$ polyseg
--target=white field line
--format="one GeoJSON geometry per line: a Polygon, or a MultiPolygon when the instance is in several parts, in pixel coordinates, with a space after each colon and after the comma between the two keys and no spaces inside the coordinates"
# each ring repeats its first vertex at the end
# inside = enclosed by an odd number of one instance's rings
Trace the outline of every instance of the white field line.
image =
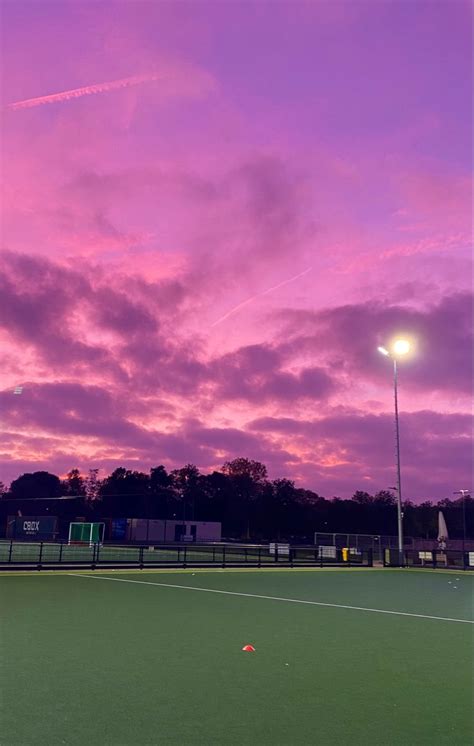
{"type": "Polygon", "coordinates": [[[426,615],[406,612],[369,608],[347,605],[271,596],[247,593],[180,585],[178,584],[160,583],[148,581],[126,579],[122,578],[80,574],[81,573],[67,573],[73,577],[77,577],[138,584],[143,584],[161,587],[197,591],[243,597],[254,598],[291,603],[303,604],[324,607],[337,608],[392,615],[461,623],[474,624],[474,620],[469,620],[426,615]]]}

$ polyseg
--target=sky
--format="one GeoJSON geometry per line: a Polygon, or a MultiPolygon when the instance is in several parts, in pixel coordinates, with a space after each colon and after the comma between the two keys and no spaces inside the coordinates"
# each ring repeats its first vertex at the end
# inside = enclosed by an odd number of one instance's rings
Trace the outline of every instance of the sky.
{"type": "Polygon", "coordinates": [[[99,468],[102,478],[118,466],[145,471],[161,463],[171,470],[194,462],[205,474],[240,456],[264,462],[271,479],[285,477],[326,497],[350,497],[357,489],[373,493],[396,485],[392,362],[376,351],[400,334],[413,341],[412,353],[398,365],[403,499],[441,499],[472,485],[472,57],[471,4],[463,0],[340,2],[184,2],[28,2],[7,0],[2,3],[2,137],[0,479],[7,484],[25,471],[47,470],[62,476],[72,468],[99,468]]]}

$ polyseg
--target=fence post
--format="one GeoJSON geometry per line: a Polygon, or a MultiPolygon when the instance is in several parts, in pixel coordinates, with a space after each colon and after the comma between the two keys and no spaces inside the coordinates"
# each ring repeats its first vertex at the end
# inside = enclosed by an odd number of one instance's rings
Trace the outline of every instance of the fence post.
{"type": "Polygon", "coordinates": [[[60,542],[59,558],[58,560],[60,564],[62,561],[63,543],[64,542],[60,542]]]}
{"type": "Polygon", "coordinates": [[[139,551],[139,565],[140,569],[143,569],[143,553],[144,549],[143,546],[140,546],[139,551]]]}
{"type": "Polygon", "coordinates": [[[373,549],[369,548],[367,554],[368,566],[371,567],[373,566],[373,549]]]}
{"type": "Polygon", "coordinates": [[[185,545],[184,548],[184,554],[183,563],[183,567],[186,567],[187,565],[187,545],[185,545]]]}
{"type": "Polygon", "coordinates": [[[42,560],[43,546],[43,542],[41,542],[40,545],[39,555],[38,562],[38,570],[42,569],[41,568],[42,560]]]}
{"type": "Polygon", "coordinates": [[[100,541],[97,545],[96,560],[96,565],[100,564],[99,563],[100,547],[100,541]]]}
{"type": "Polygon", "coordinates": [[[95,569],[96,561],[96,544],[94,541],[93,548],[93,552],[92,565],[92,569],[95,569]]]}
{"type": "Polygon", "coordinates": [[[222,564],[223,569],[225,567],[226,551],[226,547],[224,543],[223,547],[222,564]]]}
{"type": "Polygon", "coordinates": [[[261,546],[259,546],[258,549],[258,567],[261,567],[261,546]]]}
{"type": "Polygon", "coordinates": [[[275,543],[275,561],[277,564],[279,560],[278,543],[275,543]]]}
{"type": "Polygon", "coordinates": [[[10,543],[9,553],[9,557],[8,562],[11,563],[12,552],[13,544],[13,540],[11,540],[10,543]]]}

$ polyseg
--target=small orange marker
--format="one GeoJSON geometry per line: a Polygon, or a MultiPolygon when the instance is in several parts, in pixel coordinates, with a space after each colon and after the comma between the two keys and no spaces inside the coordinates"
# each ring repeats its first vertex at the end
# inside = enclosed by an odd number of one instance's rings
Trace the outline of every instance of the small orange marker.
{"type": "Polygon", "coordinates": [[[255,648],[252,645],[248,644],[249,645],[245,645],[242,649],[242,651],[249,652],[255,652],[255,648]]]}

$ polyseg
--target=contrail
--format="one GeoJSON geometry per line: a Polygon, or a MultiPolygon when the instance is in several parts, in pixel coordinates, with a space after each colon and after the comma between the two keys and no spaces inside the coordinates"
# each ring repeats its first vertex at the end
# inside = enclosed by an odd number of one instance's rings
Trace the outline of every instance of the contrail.
{"type": "Polygon", "coordinates": [[[233,308],[224,315],[211,324],[211,328],[225,320],[243,307],[260,297],[262,297],[302,277],[311,271],[312,266],[301,273],[274,286],[245,300],[233,308]]]}
{"type": "Polygon", "coordinates": [[[15,110],[34,107],[59,102],[66,101],[71,99],[93,94],[124,88],[159,79],[163,76],[156,73],[133,76],[113,81],[95,84],[79,88],[48,95],[7,104],[5,108],[9,110],[15,110]]]}

